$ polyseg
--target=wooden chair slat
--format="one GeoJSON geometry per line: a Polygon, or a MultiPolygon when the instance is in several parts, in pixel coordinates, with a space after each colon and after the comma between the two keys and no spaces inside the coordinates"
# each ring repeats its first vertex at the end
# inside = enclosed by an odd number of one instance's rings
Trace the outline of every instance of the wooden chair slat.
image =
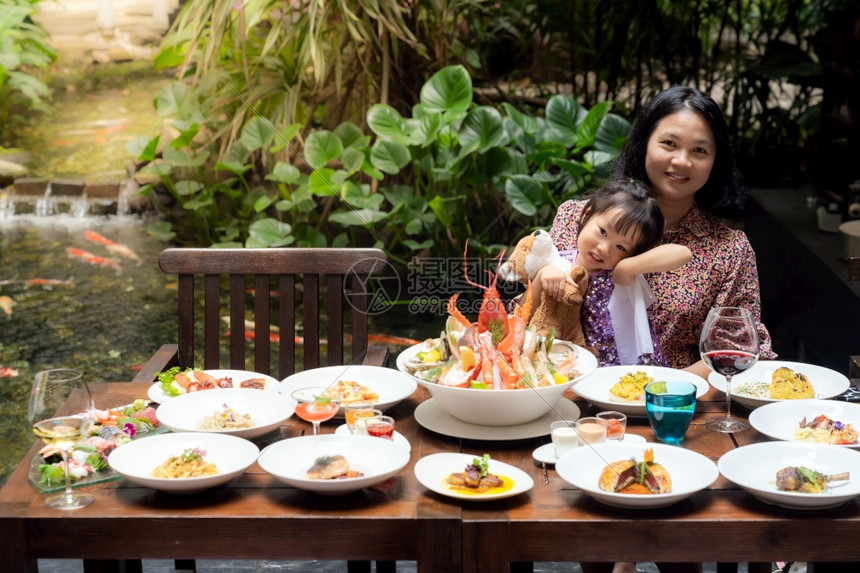
{"type": "Polygon", "coordinates": [[[327,309],[327,338],[328,344],[327,365],[341,365],[344,361],[344,326],[342,310],[342,300],[344,296],[343,287],[343,275],[328,274],[327,279],[326,293],[327,309]]]}
{"type": "Polygon", "coordinates": [[[244,369],[245,359],[245,327],[244,323],[245,311],[245,300],[244,296],[245,280],[244,275],[230,275],[229,310],[229,329],[230,335],[228,340],[229,350],[229,363],[231,369],[244,369]]]}
{"type": "Polygon", "coordinates": [[[179,275],[178,280],[178,340],[182,340],[183,344],[178,349],[178,362],[179,366],[186,367],[194,363],[194,347],[195,343],[194,324],[194,279],[192,275],[179,275]]]}
{"type": "Polygon", "coordinates": [[[291,275],[280,275],[279,280],[279,325],[280,335],[279,372],[283,378],[295,372],[296,333],[295,292],[295,277],[291,275]]]}
{"type": "Polygon", "coordinates": [[[303,311],[303,320],[302,329],[304,342],[303,347],[305,369],[320,367],[319,354],[320,347],[319,310],[319,280],[317,275],[304,275],[303,280],[303,295],[302,299],[303,311]]]}
{"type": "Polygon", "coordinates": [[[368,303],[367,286],[366,281],[361,281],[357,275],[350,276],[350,291],[348,294],[348,298],[351,309],[352,320],[353,324],[352,333],[352,351],[354,357],[359,357],[368,347],[368,336],[367,321],[359,318],[366,315],[368,303]]]}
{"type": "Polygon", "coordinates": [[[216,369],[220,367],[219,347],[220,343],[220,296],[221,284],[219,275],[207,274],[204,278],[204,360],[203,365],[205,369],[216,369]]]}

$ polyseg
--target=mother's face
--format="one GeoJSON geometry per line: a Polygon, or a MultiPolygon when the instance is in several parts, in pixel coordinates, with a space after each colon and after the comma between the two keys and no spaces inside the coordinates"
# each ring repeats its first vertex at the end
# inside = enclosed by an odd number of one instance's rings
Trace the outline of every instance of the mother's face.
{"type": "Polygon", "coordinates": [[[705,185],[713,167],[716,155],[716,146],[712,130],[706,121],[697,112],[685,109],[666,116],[658,122],[648,140],[645,161],[646,172],[651,184],[660,200],[693,200],[695,193],[705,185]]]}

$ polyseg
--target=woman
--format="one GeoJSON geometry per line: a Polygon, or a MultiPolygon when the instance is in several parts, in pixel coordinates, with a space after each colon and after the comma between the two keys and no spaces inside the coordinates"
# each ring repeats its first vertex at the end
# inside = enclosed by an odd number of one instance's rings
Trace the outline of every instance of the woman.
{"type": "MultiPolygon", "coordinates": [[[[729,227],[717,219],[716,214],[726,213],[743,205],[746,195],[728,137],[727,125],[721,109],[708,95],[694,88],[677,85],[659,94],[645,107],[615,165],[615,176],[637,179],[651,185],[665,221],[663,242],[684,245],[692,251],[692,260],[679,269],[646,275],[657,301],[648,309],[669,367],[687,370],[706,378],[710,371],[700,357],[697,343],[708,311],[716,306],[740,306],[750,309],[756,319],[761,346],[761,359],[773,359],[770,336],[760,319],[760,297],[754,253],[744,233],[729,227]]],[[[584,201],[568,201],[560,206],[550,232],[559,250],[574,249],[584,201]]]]}

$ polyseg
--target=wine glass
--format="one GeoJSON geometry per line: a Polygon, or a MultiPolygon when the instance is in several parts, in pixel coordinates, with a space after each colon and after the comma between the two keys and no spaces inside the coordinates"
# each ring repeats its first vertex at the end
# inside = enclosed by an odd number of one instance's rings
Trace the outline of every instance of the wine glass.
{"type": "Polygon", "coordinates": [[[90,504],[94,500],[92,495],[72,491],[68,461],[75,442],[86,436],[94,421],[93,412],[94,408],[93,399],[89,388],[80,371],[69,369],[53,369],[36,372],[28,405],[28,420],[34,432],[44,443],[56,446],[61,452],[65,481],[65,492],[46,496],[45,503],[50,507],[60,509],[76,509],[90,504]]]}
{"type": "Polygon", "coordinates": [[[725,419],[707,421],[706,426],[711,430],[728,433],[749,429],[749,424],[731,417],[731,386],[732,376],[751,368],[758,360],[760,351],[756,325],[751,312],[747,309],[738,307],[718,307],[710,309],[701,336],[699,346],[701,356],[710,369],[726,378],[726,401],[727,409],[725,419]]]}
{"type": "Polygon", "coordinates": [[[328,389],[324,387],[308,387],[295,390],[291,393],[291,397],[298,402],[295,411],[300,418],[313,424],[313,435],[318,435],[321,422],[331,419],[339,411],[339,401],[335,398],[323,397],[323,393],[328,389]]]}

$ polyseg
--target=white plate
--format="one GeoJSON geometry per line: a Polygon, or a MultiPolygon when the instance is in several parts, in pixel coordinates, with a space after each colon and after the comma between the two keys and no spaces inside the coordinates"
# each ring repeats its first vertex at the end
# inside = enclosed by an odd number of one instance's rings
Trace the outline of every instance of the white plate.
{"type": "MultiPolygon", "coordinates": [[[[533,457],[536,461],[545,463],[554,464],[558,461],[553,444],[549,443],[539,447],[533,451],[533,457]]],[[[645,438],[638,435],[626,433],[623,439],[618,443],[642,443],[647,442],[645,438]]]]}
{"type": "Polygon", "coordinates": [[[796,442],[765,442],[737,448],[723,455],[718,462],[719,471],[724,476],[764,502],[791,509],[822,509],[839,506],[860,494],[860,451],[828,445],[818,445],[796,442]],[[783,491],[779,491],[775,484],[777,471],[790,466],[803,466],[827,474],[850,472],[850,480],[831,483],[825,492],[818,494],[811,494],[783,491]]]}
{"type": "MultiPolygon", "coordinates": [[[[280,382],[280,393],[287,395],[298,388],[313,386],[329,387],[335,384],[340,380],[351,380],[368,387],[377,393],[379,397],[378,402],[373,406],[377,409],[384,411],[412,395],[417,388],[417,383],[410,377],[394,369],[376,366],[360,365],[342,365],[325,367],[307,370],[291,375],[280,382]]],[[[336,416],[343,417],[343,406],[336,416]]]]}
{"type": "MultiPolygon", "coordinates": [[[[238,387],[239,383],[246,380],[254,378],[262,378],[266,380],[265,391],[277,391],[279,384],[277,380],[270,376],[254,372],[239,370],[212,369],[203,371],[216,378],[231,377],[234,387],[238,387]]],[[[157,403],[162,404],[176,396],[167,395],[162,389],[159,381],[149,387],[147,394],[149,399],[157,403]]]]}
{"type": "Polygon", "coordinates": [[[445,496],[472,501],[485,501],[511,497],[529,491],[534,485],[533,479],[526,473],[515,467],[505,463],[490,459],[488,465],[489,472],[511,480],[513,486],[506,491],[480,494],[464,492],[451,488],[446,481],[447,476],[452,473],[460,472],[476,458],[480,458],[482,454],[446,453],[438,453],[422,457],[416,464],[414,470],[415,476],[422,485],[430,490],[445,496]]]}
{"type": "MultiPolygon", "coordinates": [[[[787,441],[801,441],[795,439],[794,432],[799,426],[804,417],[809,423],[818,415],[825,415],[832,420],[852,425],[856,430],[860,431],[860,404],[831,400],[788,400],[769,403],[754,410],[750,413],[749,422],[755,429],[773,439],[787,441]]],[[[840,444],[839,447],[860,448],[860,441],[856,441],[852,444],[840,444]]]]}
{"type": "MultiPolygon", "coordinates": [[[[591,374],[597,367],[597,360],[589,351],[565,341],[555,341],[552,353],[560,352],[564,349],[575,352],[578,358],[577,369],[581,375],[561,384],[531,388],[500,390],[493,390],[466,388],[448,386],[420,379],[409,374],[405,374],[425,388],[444,410],[454,417],[464,422],[484,426],[515,426],[535,421],[549,412],[562,398],[567,389],[591,374]]],[[[406,373],[406,363],[414,358],[422,348],[423,343],[405,349],[397,358],[397,366],[400,371],[406,373]]]]}
{"type": "MultiPolygon", "coordinates": [[[[393,441],[411,451],[411,445],[407,439],[402,434],[395,430],[393,436],[393,441]]],[[[334,434],[340,436],[354,436],[351,433],[350,435],[348,426],[346,424],[342,424],[336,428],[334,434]]]]}
{"type": "Polygon", "coordinates": [[[665,367],[651,366],[627,365],[623,366],[610,366],[599,368],[590,376],[574,386],[573,390],[576,394],[602,409],[619,411],[630,417],[646,417],[645,402],[614,401],[608,391],[625,375],[632,372],[643,371],[657,381],[688,381],[697,386],[697,399],[702,397],[710,389],[707,381],[697,375],[684,371],[665,367]]]}
{"type": "MultiPolygon", "coordinates": [[[[801,363],[781,361],[759,361],[748,371],[732,376],[732,400],[737,403],[748,408],[753,409],[768,403],[790,401],[765,398],[754,398],[735,394],[733,390],[742,384],[752,382],[771,382],[773,372],[780,367],[787,367],[796,372],[806,375],[812,385],[815,392],[815,399],[830,399],[843,393],[850,387],[850,382],[847,377],[835,371],[823,367],[801,363]]],[[[711,372],[708,378],[709,383],[720,391],[725,392],[726,388],[724,376],[711,372]]]]}
{"type": "Polygon", "coordinates": [[[281,394],[251,389],[229,388],[194,392],[178,396],[160,405],[156,410],[157,419],[174,432],[204,432],[233,435],[247,439],[251,439],[265,434],[273,430],[286,421],[294,413],[296,404],[292,398],[281,394]],[[254,424],[251,428],[219,430],[202,430],[198,428],[204,419],[223,410],[225,404],[237,415],[248,414],[254,424]]]}
{"type": "Polygon", "coordinates": [[[108,457],[108,462],[112,469],[130,481],[157,490],[173,493],[194,493],[227,483],[245,471],[258,458],[259,448],[251,442],[235,436],[207,433],[168,433],[132,441],[112,451],[108,457]],[[206,451],[204,459],[214,464],[219,472],[215,475],[191,478],[158,478],[152,476],[153,470],[171,457],[181,455],[185,450],[196,448],[206,451]]]}
{"type": "Polygon", "coordinates": [[[704,455],[680,447],[657,443],[634,443],[597,443],[591,448],[578,448],[563,455],[556,465],[556,472],[566,481],[584,491],[587,495],[604,504],[616,507],[640,509],[664,507],[679,502],[708,487],[719,477],[717,465],[704,455]],[[670,475],[672,487],[669,493],[646,495],[624,494],[605,491],[598,487],[599,478],[604,468],[610,463],[631,458],[641,461],[647,448],[654,448],[654,462],[663,465],[670,475]]]}
{"type": "Polygon", "coordinates": [[[395,442],[370,436],[340,436],[328,434],[292,438],[276,442],[264,449],[258,460],[260,467],[280,481],[301,489],[325,495],[342,495],[381,483],[400,471],[410,460],[410,451],[395,442]],[[306,472],[321,455],[345,455],[351,468],[365,475],[354,478],[322,480],[306,478],[306,472]]]}
{"type": "Polygon", "coordinates": [[[580,415],[580,408],[568,399],[563,398],[556,403],[552,410],[536,420],[522,424],[510,426],[485,426],[467,423],[453,417],[439,405],[435,398],[431,398],[421,403],[414,411],[415,420],[424,428],[444,435],[462,438],[491,441],[525,439],[550,435],[550,422],[557,420],[577,420],[580,415]]]}

